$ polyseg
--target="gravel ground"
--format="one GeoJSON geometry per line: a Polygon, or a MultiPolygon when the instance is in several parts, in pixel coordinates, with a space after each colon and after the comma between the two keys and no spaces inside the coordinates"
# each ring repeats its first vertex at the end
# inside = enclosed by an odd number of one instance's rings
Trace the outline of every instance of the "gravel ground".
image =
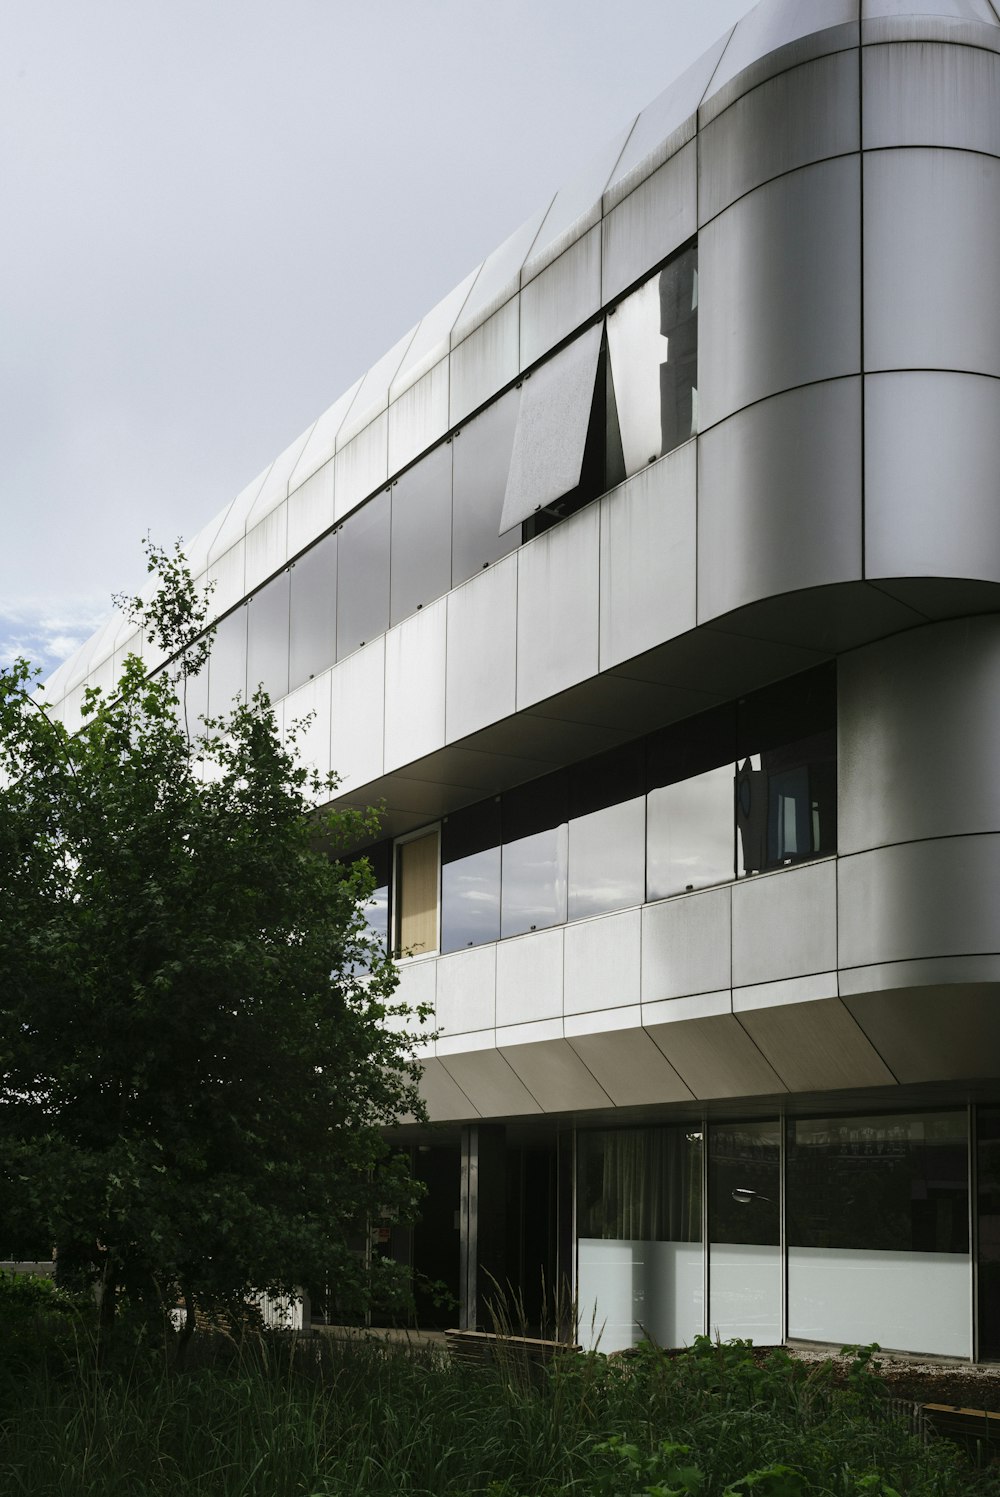
{"type": "MultiPolygon", "coordinates": [[[[921,1403],[929,1402],[1000,1413],[1000,1363],[974,1363],[879,1352],[875,1358],[880,1375],[889,1386],[892,1396],[921,1403]]],[[[832,1360],[846,1374],[851,1358],[831,1355],[828,1348],[796,1347],[792,1353],[806,1361],[832,1360]]]]}

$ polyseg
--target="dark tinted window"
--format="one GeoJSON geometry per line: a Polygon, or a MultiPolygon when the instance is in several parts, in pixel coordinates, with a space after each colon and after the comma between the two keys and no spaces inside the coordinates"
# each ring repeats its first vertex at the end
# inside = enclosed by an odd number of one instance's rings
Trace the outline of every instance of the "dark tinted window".
{"type": "Polygon", "coordinates": [[[289,686],[292,690],[332,666],[336,659],[337,565],[338,535],[334,532],[320,540],[299,558],[291,568],[290,585],[289,686]]]}
{"type": "Polygon", "coordinates": [[[452,444],[443,444],[425,457],[393,483],[391,493],[390,623],[395,624],[448,591],[451,580],[452,486],[451,460],[452,444]]]}
{"type": "Polygon", "coordinates": [[[341,659],[387,630],[389,615],[390,498],[388,491],[383,491],[345,520],[339,531],[338,549],[337,616],[337,658],[341,659]]]}

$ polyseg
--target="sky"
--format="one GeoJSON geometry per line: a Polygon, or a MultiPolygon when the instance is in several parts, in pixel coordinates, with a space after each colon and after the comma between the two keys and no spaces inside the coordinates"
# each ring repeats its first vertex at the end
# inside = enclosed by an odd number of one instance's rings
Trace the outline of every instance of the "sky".
{"type": "Polygon", "coordinates": [[[253,0],[2,0],[0,27],[0,667],[22,653],[50,672],[109,614],[112,592],[134,591],[144,578],[142,536],[164,544],[195,534],[410,327],[751,6],[746,0],[253,0]]]}

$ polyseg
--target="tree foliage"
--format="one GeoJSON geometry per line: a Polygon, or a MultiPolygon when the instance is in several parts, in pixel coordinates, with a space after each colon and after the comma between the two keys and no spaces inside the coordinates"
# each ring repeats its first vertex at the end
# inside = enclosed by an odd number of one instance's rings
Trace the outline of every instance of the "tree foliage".
{"type": "Polygon", "coordinates": [[[356,1250],[367,1219],[411,1212],[415,1192],[402,1159],[385,1145],[382,1129],[407,1114],[421,1115],[412,1045],[393,1000],[395,968],[366,925],[363,907],[373,888],[369,865],[329,855],[375,829],[359,812],[316,811],[334,785],[305,769],[278,732],[267,696],[260,691],[222,718],[187,724],[186,682],[206,665],[205,609],[178,550],[171,555],[149,547],[149,565],[160,586],[151,600],[127,605],[169,665],[148,679],[142,660],[129,656],[113,695],[87,690],[82,729],[72,734],[50,715],[26,662],[0,674],[0,1226],[8,1238],[0,1254],[43,1240],[105,1285],[166,1305],[178,1294],[216,1301],[256,1288],[331,1288],[343,1314],[361,1307],[393,1266],[356,1250]]]}

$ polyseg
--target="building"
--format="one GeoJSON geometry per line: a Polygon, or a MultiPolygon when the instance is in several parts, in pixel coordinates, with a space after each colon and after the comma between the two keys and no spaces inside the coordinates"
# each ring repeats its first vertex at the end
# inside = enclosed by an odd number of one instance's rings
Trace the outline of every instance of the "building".
{"type": "MultiPolygon", "coordinates": [[[[423,1046],[431,1128],[399,1131],[430,1189],[423,1224],[395,1248],[459,1294],[465,1324],[477,1323],[494,1279],[520,1288],[529,1318],[543,1323],[541,1280],[573,1279],[585,1337],[611,1351],[648,1334],[675,1345],[698,1333],[864,1343],[965,1357],[1000,1355],[1000,125],[1000,10],[984,0],[765,0],[612,142],[605,155],[509,238],[189,544],[194,573],[215,579],[220,624],[201,705],[214,710],[262,680],[285,722],[314,711],[305,753],[340,774],[343,801],[387,803],[374,921],[399,951],[403,994],[434,1007],[439,1038],[423,1046]]],[[[56,674],[50,688],[72,723],[85,681],[107,683],[132,638],[117,619],[56,674]]]]}

